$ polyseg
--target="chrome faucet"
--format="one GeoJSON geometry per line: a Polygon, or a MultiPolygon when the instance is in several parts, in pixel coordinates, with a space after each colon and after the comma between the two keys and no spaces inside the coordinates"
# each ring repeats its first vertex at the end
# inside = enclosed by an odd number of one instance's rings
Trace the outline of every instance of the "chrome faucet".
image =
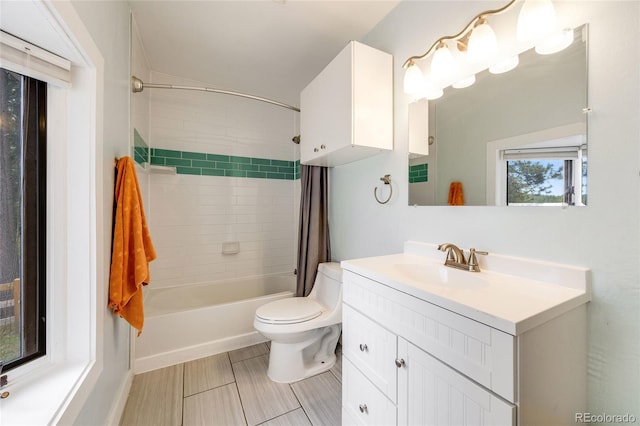
{"type": "Polygon", "coordinates": [[[476,254],[486,255],[489,253],[485,251],[478,251],[474,248],[470,248],[468,262],[463,251],[455,245],[451,243],[445,243],[438,246],[438,250],[446,252],[445,266],[448,266],[472,272],[479,272],[480,270],[476,254]]]}

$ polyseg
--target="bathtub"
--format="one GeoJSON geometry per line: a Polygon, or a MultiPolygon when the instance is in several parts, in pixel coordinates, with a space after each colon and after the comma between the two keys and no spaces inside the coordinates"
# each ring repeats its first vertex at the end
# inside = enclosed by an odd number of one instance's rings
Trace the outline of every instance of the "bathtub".
{"type": "Polygon", "coordinates": [[[253,322],[255,311],[259,306],[272,301],[293,296],[295,289],[295,276],[291,274],[285,275],[271,275],[192,285],[164,288],[145,288],[144,302],[145,310],[145,321],[142,335],[135,339],[135,352],[134,373],[140,373],[259,343],[267,340],[253,329],[253,322]]]}

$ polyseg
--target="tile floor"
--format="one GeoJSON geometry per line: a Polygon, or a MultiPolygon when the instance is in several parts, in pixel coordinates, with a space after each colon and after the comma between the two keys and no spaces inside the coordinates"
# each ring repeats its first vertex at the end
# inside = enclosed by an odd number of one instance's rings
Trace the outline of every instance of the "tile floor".
{"type": "Polygon", "coordinates": [[[145,373],[135,376],[120,424],[124,426],[165,425],[177,426],[206,425],[263,425],[268,426],[341,425],[341,351],[338,347],[338,362],[331,370],[292,384],[280,384],[270,381],[266,375],[269,346],[265,343],[145,373]]]}

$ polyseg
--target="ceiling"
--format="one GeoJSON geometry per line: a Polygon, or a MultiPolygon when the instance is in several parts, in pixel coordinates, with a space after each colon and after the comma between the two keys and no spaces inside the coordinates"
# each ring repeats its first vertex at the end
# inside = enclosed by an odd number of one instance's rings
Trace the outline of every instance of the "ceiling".
{"type": "Polygon", "coordinates": [[[184,0],[158,1],[130,1],[134,17],[147,54],[151,70],[200,81],[211,87],[248,93],[299,106],[299,93],[350,40],[360,40],[394,8],[400,0],[385,1],[289,0],[264,0],[188,1],[184,0]]]}

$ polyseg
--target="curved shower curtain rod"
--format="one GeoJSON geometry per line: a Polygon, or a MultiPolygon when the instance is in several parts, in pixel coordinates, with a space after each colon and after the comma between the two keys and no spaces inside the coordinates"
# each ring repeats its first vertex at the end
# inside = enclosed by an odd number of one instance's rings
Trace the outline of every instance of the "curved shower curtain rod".
{"type": "Polygon", "coordinates": [[[300,112],[299,108],[283,103],[269,99],[252,95],[239,92],[205,87],[184,86],[178,85],[145,83],[140,79],[134,76],[131,77],[132,83],[132,92],[137,93],[142,92],[144,88],[178,89],[218,93],[246,98],[268,103],[295,111],[300,112]]]}

